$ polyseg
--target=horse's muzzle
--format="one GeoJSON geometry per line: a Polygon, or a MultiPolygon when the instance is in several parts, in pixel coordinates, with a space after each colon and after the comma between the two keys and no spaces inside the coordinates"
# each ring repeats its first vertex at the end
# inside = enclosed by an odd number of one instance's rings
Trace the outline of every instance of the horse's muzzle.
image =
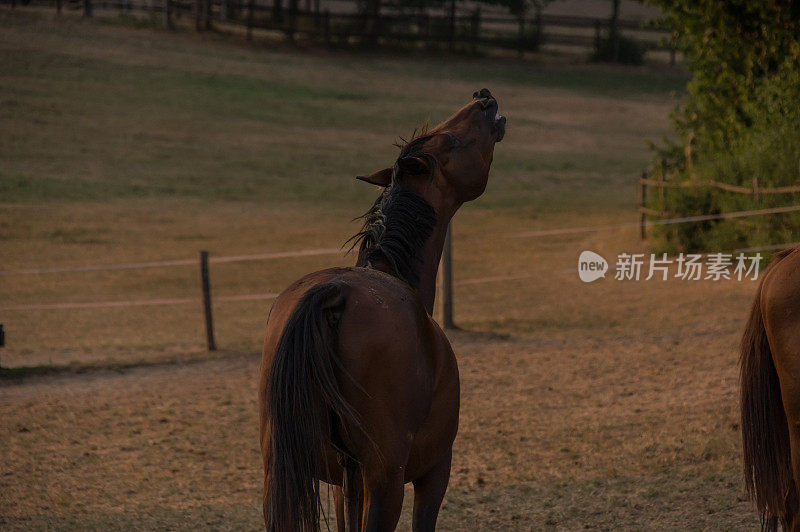
{"type": "Polygon", "coordinates": [[[493,131],[496,135],[495,142],[500,142],[504,136],[506,124],[506,118],[500,115],[498,111],[499,105],[497,101],[488,89],[484,88],[473,93],[473,98],[477,100],[480,107],[483,111],[486,111],[487,117],[491,121],[493,131]]]}

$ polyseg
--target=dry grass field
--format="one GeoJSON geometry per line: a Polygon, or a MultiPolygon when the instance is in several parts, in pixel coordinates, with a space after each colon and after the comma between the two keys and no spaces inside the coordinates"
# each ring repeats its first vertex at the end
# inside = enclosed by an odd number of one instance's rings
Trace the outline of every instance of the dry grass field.
{"type": "MultiPolygon", "coordinates": [[[[613,281],[582,284],[574,270],[579,252],[589,248],[611,259],[621,252],[647,251],[634,227],[558,236],[519,239],[515,234],[542,229],[622,224],[636,221],[636,175],[650,159],[645,141],[667,134],[668,116],[686,76],[681,71],[456,57],[426,58],[243,47],[213,34],[169,33],[110,21],[92,23],[42,12],[3,8],[0,13],[0,315],[8,342],[0,351],[0,527],[7,529],[259,529],[260,474],[255,379],[268,300],[215,302],[219,352],[205,353],[200,303],[132,307],[25,310],[31,304],[198,297],[197,266],[34,274],[12,273],[18,270],[194,258],[200,248],[218,256],[337,247],[358,229],[351,219],[366,209],[377,190],[352,178],[393,162],[393,142],[426,120],[442,120],[482,85],[492,89],[509,121],[508,137],[499,145],[487,194],[461,211],[454,223],[456,321],[462,329],[451,334],[462,374],[462,415],[450,486],[440,517],[441,530],[753,529],[759,520],[743,496],[740,478],[735,349],[756,284],[752,282],[613,281]]],[[[211,265],[214,296],[273,293],[306,271],[353,261],[351,256],[324,255],[211,265]]],[[[400,527],[409,529],[408,503],[400,527]]]]}

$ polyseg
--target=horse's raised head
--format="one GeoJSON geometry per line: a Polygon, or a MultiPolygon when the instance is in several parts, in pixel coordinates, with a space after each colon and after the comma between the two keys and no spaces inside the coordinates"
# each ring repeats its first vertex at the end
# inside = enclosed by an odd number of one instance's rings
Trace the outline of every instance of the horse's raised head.
{"type": "Polygon", "coordinates": [[[398,184],[422,197],[437,208],[457,208],[461,203],[475,199],[482,194],[486,187],[495,144],[501,140],[505,132],[506,119],[498,114],[498,103],[487,88],[474,93],[472,100],[444,122],[416,137],[402,147],[401,153],[394,166],[358,178],[367,182],[382,186],[398,184]]]}

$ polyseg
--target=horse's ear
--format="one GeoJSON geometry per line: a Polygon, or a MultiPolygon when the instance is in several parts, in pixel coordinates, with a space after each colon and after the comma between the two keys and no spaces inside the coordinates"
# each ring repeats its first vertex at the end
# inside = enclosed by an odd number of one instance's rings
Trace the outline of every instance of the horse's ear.
{"type": "Polygon", "coordinates": [[[393,170],[389,167],[378,171],[372,174],[363,176],[357,176],[356,179],[364,181],[368,183],[384,187],[390,186],[391,182],[393,170]]]}
{"type": "Polygon", "coordinates": [[[418,175],[427,174],[430,170],[429,161],[422,157],[412,156],[406,156],[401,158],[397,162],[398,166],[403,174],[414,175],[418,175]]]}

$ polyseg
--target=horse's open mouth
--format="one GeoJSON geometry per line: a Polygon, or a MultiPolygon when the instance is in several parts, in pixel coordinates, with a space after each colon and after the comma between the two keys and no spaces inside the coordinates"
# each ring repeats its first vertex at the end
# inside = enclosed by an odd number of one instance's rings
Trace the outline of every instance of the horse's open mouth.
{"type": "Polygon", "coordinates": [[[506,119],[505,117],[499,114],[499,105],[496,99],[490,96],[486,104],[486,109],[488,116],[492,122],[492,129],[496,136],[495,142],[500,142],[503,138],[505,133],[506,119]]]}
{"type": "Polygon", "coordinates": [[[496,138],[495,142],[500,142],[503,138],[505,133],[506,125],[506,118],[498,113],[496,113],[493,123],[493,128],[496,134],[496,138]]]}

